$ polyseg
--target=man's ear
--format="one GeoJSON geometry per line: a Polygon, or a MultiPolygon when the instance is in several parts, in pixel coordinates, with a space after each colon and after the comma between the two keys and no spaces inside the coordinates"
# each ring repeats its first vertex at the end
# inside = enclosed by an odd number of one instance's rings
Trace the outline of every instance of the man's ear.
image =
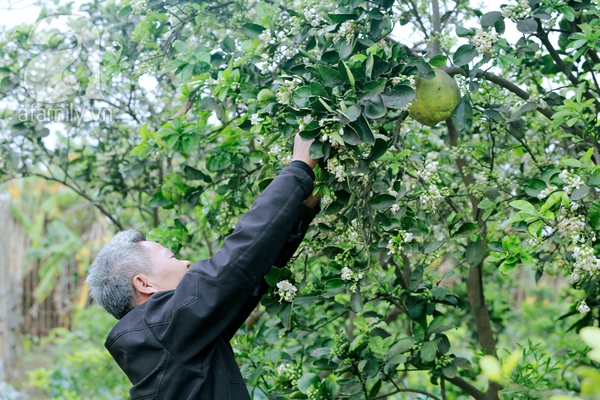
{"type": "Polygon", "coordinates": [[[159,291],[151,284],[149,276],[143,274],[138,274],[133,277],[133,284],[136,291],[142,297],[147,297],[159,291]]]}

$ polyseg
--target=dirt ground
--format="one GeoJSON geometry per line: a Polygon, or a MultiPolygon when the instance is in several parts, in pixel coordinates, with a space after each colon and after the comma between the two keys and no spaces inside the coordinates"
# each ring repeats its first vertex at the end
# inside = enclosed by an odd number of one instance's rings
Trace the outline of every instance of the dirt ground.
{"type": "Polygon", "coordinates": [[[28,372],[51,365],[53,359],[48,355],[46,354],[42,346],[34,346],[31,351],[22,351],[14,366],[7,372],[8,377],[7,382],[16,390],[27,396],[22,399],[33,400],[45,400],[51,398],[36,388],[27,387],[27,383],[29,379],[28,372]]]}

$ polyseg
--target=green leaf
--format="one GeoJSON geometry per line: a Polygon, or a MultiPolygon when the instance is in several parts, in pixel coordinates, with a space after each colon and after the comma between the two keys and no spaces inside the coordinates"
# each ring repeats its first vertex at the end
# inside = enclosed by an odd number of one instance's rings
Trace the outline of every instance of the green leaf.
{"type": "Polygon", "coordinates": [[[547,186],[545,182],[541,180],[537,179],[530,179],[525,182],[523,187],[525,192],[530,196],[533,197],[537,197],[538,194],[543,190],[547,188],[547,186]]]}
{"type": "Polygon", "coordinates": [[[271,267],[271,268],[264,278],[267,283],[272,287],[274,287],[281,281],[291,279],[292,275],[291,271],[287,268],[281,268],[271,267]]]}
{"type": "Polygon", "coordinates": [[[593,155],[594,149],[594,147],[592,147],[587,150],[582,158],[582,162],[585,163],[586,163],[590,162],[593,155]]]}
{"type": "Polygon", "coordinates": [[[469,37],[474,35],[475,34],[475,30],[463,27],[464,26],[458,25],[457,24],[455,31],[457,36],[460,37],[469,37]]]}
{"type": "Polygon", "coordinates": [[[501,12],[497,11],[493,11],[487,13],[483,15],[480,21],[482,27],[485,28],[494,27],[497,21],[505,19],[504,18],[501,12]]]}
{"type": "Polygon", "coordinates": [[[517,200],[509,203],[510,206],[517,209],[522,211],[526,211],[531,213],[534,214],[537,212],[535,208],[532,204],[527,201],[521,200],[517,200]]]}
{"type": "Polygon", "coordinates": [[[455,357],[454,362],[455,365],[459,368],[464,369],[462,370],[467,370],[471,369],[472,366],[470,361],[468,359],[461,357],[455,357]]]}
{"type": "Polygon", "coordinates": [[[243,25],[243,29],[247,36],[248,36],[254,39],[258,39],[259,35],[265,31],[266,29],[265,27],[255,24],[251,23],[247,23],[243,25]]]}
{"type": "Polygon", "coordinates": [[[331,68],[321,65],[318,67],[319,73],[324,81],[330,86],[337,86],[343,83],[343,79],[337,71],[331,68]]]}
{"type": "Polygon", "coordinates": [[[590,191],[590,187],[588,186],[582,186],[572,191],[570,196],[570,200],[572,201],[576,201],[581,200],[587,197],[590,191]]]}
{"type": "Polygon", "coordinates": [[[362,297],[360,291],[356,290],[358,291],[351,293],[350,305],[353,311],[358,313],[363,311],[363,306],[362,297]]]}
{"type": "Polygon", "coordinates": [[[431,243],[426,246],[423,252],[425,254],[429,254],[437,250],[442,246],[444,245],[446,241],[444,240],[440,241],[436,241],[431,243]]]}
{"type": "Polygon", "coordinates": [[[511,272],[517,265],[517,263],[516,261],[512,262],[505,261],[503,262],[502,262],[499,268],[500,272],[503,274],[507,274],[511,272]]]}
{"type": "Polygon", "coordinates": [[[589,208],[588,219],[589,224],[593,229],[598,230],[599,230],[600,226],[600,200],[594,200],[590,206],[589,208]]]}
{"type": "Polygon", "coordinates": [[[502,246],[505,251],[510,254],[514,254],[520,251],[521,247],[521,244],[519,238],[511,235],[512,236],[505,236],[502,240],[502,246]]]}
{"type": "Polygon", "coordinates": [[[186,179],[193,180],[202,180],[208,183],[212,182],[212,179],[201,171],[188,165],[185,165],[183,171],[186,178],[186,179]]]}
{"type": "Polygon", "coordinates": [[[414,90],[409,86],[398,84],[381,96],[384,104],[387,108],[395,109],[399,109],[404,107],[409,104],[412,100],[416,99],[416,94],[414,90]]]}
{"type": "Polygon", "coordinates": [[[456,231],[453,236],[459,235],[463,236],[467,236],[478,231],[478,227],[477,223],[467,222],[468,223],[463,223],[456,231]]]}
{"type": "Polygon", "coordinates": [[[314,81],[310,83],[310,87],[311,93],[314,96],[318,96],[327,98],[329,95],[320,83],[314,81]]]}
{"type": "Polygon", "coordinates": [[[415,342],[414,338],[410,337],[401,339],[392,346],[389,350],[385,358],[386,361],[388,361],[398,354],[405,353],[411,349],[415,342]]]}
{"type": "Polygon", "coordinates": [[[565,158],[561,160],[561,163],[567,166],[577,168],[582,167],[582,165],[581,161],[578,160],[573,158],[565,158]]]}
{"type": "Polygon", "coordinates": [[[361,99],[367,100],[372,98],[382,93],[386,86],[387,80],[383,78],[377,79],[379,80],[371,81],[367,82],[364,86],[363,95],[361,99]]]}
{"type": "Polygon", "coordinates": [[[304,86],[295,90],[292,95],[292,99],[295,105],[301,108],[306,108],[310,107],[310,101],[309,99],[312,95],[310,86],[304,86]]]}
{"type": "Polygon", "coordinates": [[[314,361],[312,365],[316,368],[314,369],[323,370],[336,370],[339,366],[338,364],[332,361],[330,361],[326,359],[319,359],[314,361]]]}
{"type": "Polygon", "coordinates": [[[379,95],[369,100],[362,101],[363,109],[363,113],[367,118],[374,119],[378,119],[386,115],[387,111],[386,107],[380,94],[379,95]]]}
{"type": "Polygon", "coordinates": [[[291,330],[292,305],[292,303],[286,303],[278,314],[280,319],[281,319],[282,324],[286,330],[291,330]]]}
{"type": "Polygon", "coordinates": [[[438,344],[434,341],[430,341],[423,343],[421,350],[421,360],[425,363],[430,362],[434,360],[438,349],[438,344]]]}
{"type": "Polygon", "coordinates": [[[336,14],[332,13],[328,13],[327,15],[330,20],[335,24],[337,24],[350,20],[355,20],[359,17],[355,14],[345,13],[336,14]]]}
{"type": "Polygon", "coordinates": [[[338,63],[338,69],[342,78],[348,82],[353,88],[355,85],[355,81],[354,77],[352,73],[345,62],[341,59],[340,59],[338,63]]]}
{"type": "Polygon", "coordinates": [[[187,54],[189,51],[187,43],[186,43],[182,41],[178,40],[173,43],[173,46],[178,53],[180,53],[187,54]]]}
{"type": "Polygon", "coordinates": [[[469,266],[474,267],[478,266],[484,258],[484,251],[482,243],[479,241],[475,241],[477,242],[472,242],[467,245],[465,253],[465,260],[469,266]]]}
{"type": "Polygon", "coordinates": [[[375,197],[371,199],[369,203],[371,208],[377,210],[381,210],[386,209],[390,207],[396,202],[396,198],[395,197],[388,194],[383,194],[375,197]]]}
{"type": "Polygon", "coordinates": [[[543,222],[538,220],[532,223],[528,226],[528,232],[531,236],[538,237],[539,237],[540,234],[544,224],[543,222]]]}
{"type": "Polygon", "coordinates": [[[298,390],[304,394],[307,394],[308,390],[312,387],[317,388],[320,382],[320,378],[316,374],[312,373],[306,373],[299,379],[298,380],[298,390]]]}
{"type": "Polygon", "coordinates": [[[322,158],[324,156],[323,147],[323,143],[318,141],[314,141],[311,145],[309,149],[309,154],[311,158],[316,159],[322,158]]]}
{"type": "Polygon", "coordinates": [[[387,150],[387,145],[388,145],[386,141],[380,138],[376,139],[368,159],[371,162],[376,160],[380,158],[387,150]]]}
{"type": "Polygon", "coordinates": [[[149,202],[150,207],[157,207],[155,208],[166,206],[172,204],[172,202],[164,197],[162,193],[163,192],[158,191],[160,192],[155,193],[149,202]]]}
{"type": "Polygon", "coordinates": [[[457,66],[462,66],[467,64],[471,62],[478,54],[478,53],[474,45],[466,44],[459,47],[456,51],[453,56],[453,63],[457,66]]]}
{"type": "Polygon", "coordinates": [[[537,31],[538,24],[536,20],[534,19],[522,19],[518,21],[517,22],[517,28],[521,33],[528,34],[533,33],[537,31]]]}
{"type": "Polygon", "coordinates": [[[540,214],[542,214],[548,210],[554,205],[561,200],[562,196],[564,195],[564,191],[557,191],[553,193],[546,199],[546,200],[544,204],[540,207],[540,214]]]}
{"type": "Polygon", "coordinates": [[[442,55],[437,55],[430,59],[429,63],[432,67],[436,68],[440,68],[445,66],[447,62],[447,57],[442,55]]]}
{"type": "Polygon", "coordinates": [[[463,97],[456,108],[454,112],[454,120],[456,127],[461,133],[467,135],[470,131],[472,126],[473,120],[473,113],[471,104],[469,99],[467,96],[463,96],[463,97]]]}
{"type": "Polygon", "coordinates": [[[594,171],[590,177],[590,178],[587,183],[588,186],[600,187],[600,170],[595,170],[597,171],[594,171]]]}

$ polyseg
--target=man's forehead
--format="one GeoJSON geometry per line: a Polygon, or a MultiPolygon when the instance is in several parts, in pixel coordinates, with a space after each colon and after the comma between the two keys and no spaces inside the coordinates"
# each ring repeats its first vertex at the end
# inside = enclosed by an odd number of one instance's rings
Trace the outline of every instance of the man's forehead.
{"type": "Polygon", "coordinates": [[[151,251],[156,252],[168,252],[170,251],[157,242],[151,241],[140,241],[139,243],[151,251]]]}

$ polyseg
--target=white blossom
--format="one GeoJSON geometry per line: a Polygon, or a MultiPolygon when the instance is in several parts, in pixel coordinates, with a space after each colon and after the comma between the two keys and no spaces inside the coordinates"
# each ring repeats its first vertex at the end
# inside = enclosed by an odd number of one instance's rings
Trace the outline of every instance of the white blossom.
{"type": "Polygon", "coordinates": [[[252,114],[250,119],[251,121],[251,125],[256,125],[260,122],[264,120],[264,119],[259,117],[259,114],[255,113],[253,114],[252,114]]]}
{"type": "Polygon", "coordinates": [[[578,307],[578,311],[582,314],[587,314],[590,310],[589,305],[588,307],[585,301],[586,300],[583,300],[578,307]]]}
{"type": "Polygon", "coordinates": [[[296,296],[297,288],[287,280],[284,280],[277,283],[276,288],[277,286],[276,292],[280,298],[280,302],[283,300],[288,302],[292,302],[295,296],[296,296]]]}
{"type": "Polygon", "coordinates": [[[494,55],[494,45],[498,39],[496,33],[492,31],[488,31],[480,29],[475,34],[471,39],[471,42],[475,45],[476,49],[480,54],[494,55]]]}
{"type": "Polygon", "coordinates": [[[345,267],[342,269],[341,275],[341,279],[344,280],[351,280],[353,275],[351,268],[345,267]]]}

